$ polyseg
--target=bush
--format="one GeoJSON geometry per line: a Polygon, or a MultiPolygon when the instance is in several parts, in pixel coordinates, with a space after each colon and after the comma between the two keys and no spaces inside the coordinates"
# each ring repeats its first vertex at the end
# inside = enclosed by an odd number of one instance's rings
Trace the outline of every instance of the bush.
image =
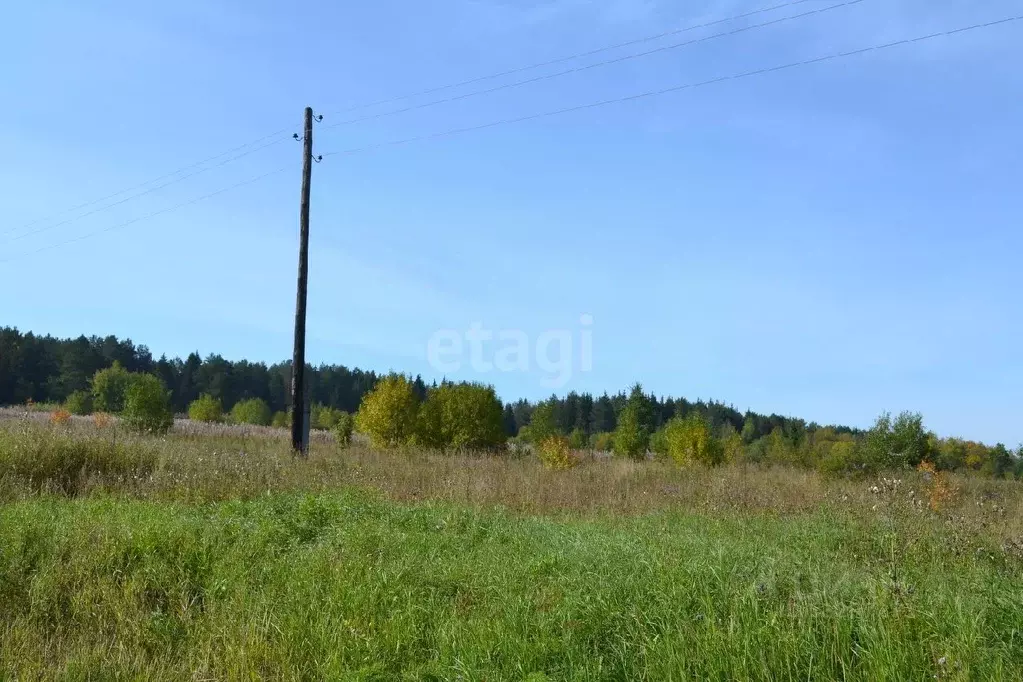
{"type": "Polygon", "coordinates": [[[669,456],[679,465],[699,464],[709,466],[717,465],[722,461],[723,455],[721,444],[715,439],[707,422],[698,412],[692,412],[685,418],[675,417],[665,426],[665,434],[669,456]]]}
{"type": "Polygon", "coordinates": [[[102,412],[97,412],[92,415],[94,425],[98,428],[103,429],[108,427],[112,424],[113,420],[109,414],[102,412]]]}
{"type": "Polygon", "coordinates": [[[272,416],[271,411],[266,402],[258,398],[249,399],[241,401],[235,404],[230,413],[231,421],[238,424],[247,424],[267,426],[270,425],[272,416]]]}
{"type": "Polygon", "coordinates": [[[214,398],[208,394],[202,394],[199,398],[191,403],[188,408],[188,415],[190,420],[201,422],[213,423],[222,421],[223,417],[223,408],[220,400],[214,398]]]}
{"type": "Polygon", "coordinates": [[[631,402],[622,411],[618,420],[618,424],[613,437],[613,450],[616,455],[640,460],[645,457],[648,441],[647,435],[640,422],[639,406],[631,402]]]}
{"type": "Polygon", "coordinates": [[[537,455],[546,467],[555,470],[562,470],[575,467],[580,461],[572,456],[569,440],[567,437],[559,435],[551,435],[542,440],[537,447],[537,455]]]}
{"type": "Polygon", "coordinates": [[[116,360],[111,367],[97,372],[94,376],[92,382],[93,408],[98,412],[117,413],[123,411],[127,391],[131,378],[130,373],[121,366],[116,360]]]}
{"type": "Polygon", "coordinates": [[[561,434],[555,418],[553,401],[546,401],[537,405],[532,412],[528,426],[520,430],[520,436],[525,429],[528,442],[539,443],[552,436],[561,434]]]}
{"type": "Polygon", "coordinates": [[[402,375],[392,374],[381,379],[372,390],[365,395],[355,418],[355,425],[359,431],[367,435],[374,446],[381,447],[403,446],[411,443],[416,433],[417,419],[419,408],[419,402],[412,383],[402,375]]]}
{"type": "Polygon", "coordinates": [[[62,409],[57,409],[50,414],[50,419],[51,423],[59,425],[66,425],[70,423],[72,419],[72,415],[69,411],[62,409]]]}
{"type": "MultiPolygon", "coordinates": [[[[414,431],[409,444],[422,448],[441,449],[446,445],[443,429],[443,407],[439,398],[433,395],[433,399],[429,398],[419,405],[415,420],[414,431]]],[[[434,394],[440,389],[432,389],[430,394],[434,394]]]]}
{"type": "Polygon", "coordinates": [[[736,464],[742,462],[746,457],[746,451],[745,444],[742,437],[731,424],[727,424],[723,431],[721,436],[722,458],[725,463],[732,464],[736,464]]]}
{"type": "Polygon", "coordinates": [[[590,448],[595,451],[600,452],[611,452],[613,445],[613,434],[608,432],[599,432],[591,435],[589,440],[590,448]]]}
{"type": "Polygon", "coordinates": [[[993,448],[987,448],[987,454],[980,468],[981,472],[986,475],[996,478],[1002,478],[1007,475],[1012,476],[1014,471],[1015,461],[1011,452],[1002,444],[998,443],[993,448]]]}
{"type": "Polygon", "coordinates": [[[471,383],[445,384],[431,390],[420,410],[417,420],[417,442],[427,446],[462,449],[492,450],[501,446],[506,440],[503,421],[503,408],[492,387],[471,383]]]}
{"type": "Polygon", "coordinates": [[[126,427],[138,432],[160,434],[166,433],[173,424],[173,413],[170,402],[170,394],[160,378],[150,374],[134,374],[126,391],[122,416],[126,427]]]}
{"type": "Polygon", "coordinates": [[[312,405],[310,411],[310,427],[313,429],[332,430],[345,413],[343,410],[317,403],[312,405]]]}
{"type": "Polygon", "coordinates": [[[872,465],[878,468],[894,468],[917,467],[921,462],[933,460],[936,453],[931,452],[932,441],[923,426],[921,415],[908,412],[903,412],[893,421],[888,413],[881,414],[866,437],[866,457],[872,465]]]}
{"type": "Polygon", "coordinates": [[[588,443],[586,433],[580,428],[576,428],[569,434],[569,441],[570,447],[574,450],[582,450],[586,449],[588,443]]]}
{"type": "Polygon", "coordinates": [[[667,456],[669,453],[667,436],[667,432],[666,428],[661,428],[652,434],[649,441],[649,449],[654,453],[660,456],[667,456]]]}
{"type": "Polygon", "coordinates": [[[290,412],[277,411],[279,412],[274,413],[271,422],[271,426],[275,428],[290,428],[291,422],[290,412]]]}
{"type": "Polygon", "coordinates": [[[354,429],[354,419],[352,415],[346,412],[339,410],[340,415],[332,429],[335,440],[339,446],[344,447],[350,445],[354,429]]]}
{"type": "Polygon", "coordinates": [[[88,415],[92,413],[93,407],[93,399],[91,394],[85,391],[75,391],[70,394],[65,401],[64,408],[73,415],[88,415]]]}

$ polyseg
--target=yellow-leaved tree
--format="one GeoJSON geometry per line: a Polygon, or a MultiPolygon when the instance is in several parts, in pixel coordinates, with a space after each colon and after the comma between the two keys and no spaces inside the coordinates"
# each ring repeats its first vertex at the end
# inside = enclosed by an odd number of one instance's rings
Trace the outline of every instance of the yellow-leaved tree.
{"type": "Polygon", "coordinates": [[[669,455],[678,465],[688,465],[699,464],[707,466],[713,466],[721,463],[724,453],[720,442],[714,437],[708,424],[702,415],[695,411],[684,417],[674,417],[665,428],[665,438],[669,455]]]}
{"type": "Polygon", "coordinates": [[[412,381],[401,375],[392,373],[379,381],[374,388],[365,395],[355,418],[355,426],[358,431],[368,436],[375,447],[391,447],[408,445],[416,434],[418,412],[420,405],[412,381]]]}

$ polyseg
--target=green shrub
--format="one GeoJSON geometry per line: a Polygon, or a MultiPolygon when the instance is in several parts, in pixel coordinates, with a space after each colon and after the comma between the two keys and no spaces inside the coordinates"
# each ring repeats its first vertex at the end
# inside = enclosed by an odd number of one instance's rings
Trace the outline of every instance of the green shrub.
{"type": "Polygon", "coordinates": [[[740,434],[733,427],[721,438],[722,454],[723,461],[729,464],[736,464],[746,460],[746,447],[740,434]]]}
{"type": "Polygon", "coordinates": [[[454,384],[446,383],[430,391],[417,419],[417,441],[427,446],[461,449],[492,450],[501,446],[506,440],[503,422],[503,408],[492,387],[473,383],[454,384]]]}
{"type": "Polygon", "coordinates": [[[188,415],[190,420],[201,422],[213,423],[222,421],[223,417],[223,408],[220,400],[214,398],[208,394],[203,394],[188,406],[188,415]]]}
{"type": "Polygon", "coordinates": [[[817,468],[821,473],[829,475],[836,475],[865,472],[867,468],[863,455],[862,448],[852,440],[841,440],[829,444],[826,454],[817,462],[817,468]]]}
{"type": "Polygon", "coordinates": [[[365,395],[355,418],[355,425],[358,430],[368,436],[374,446],[383,447],[404,446],[413,441],[416,431],[419,402],[412,383],[405,377],[395,373],[381,379],[372,390],[365,395]]]}
{"type": "Polygon", "coordinates": [[[170,402],[170,395],[160,378],[150,374],[134,374],[129,383],[125,396],[122,414],[123,422],[129,429],[142,433],[164,434],[173,426],[173,413],[170,402]]]}
{"type": "Polygon", "coordinates": [[[311,406],[310,413],[310,427],[314,429],[328,430],[332,430],[345,413],[344,411],[337,408],[316,403],[311,406]]]}
{"type": "Polygon", "coordinates": [[[589,441],[590,448],[595,451],[600,452],[610,452],[613,447],[613,434],[609,432],[599,432],[591,435],[589,441]]]}
{"type": "Polygon", "coordinates": [[[865,459],[878,468],[899,468],[916,467],[923,461],[931,461],[938,454],[931,451],[932,441],[923,426],[921,414],[902,412],[893,421],[888,413],[882,414],[868,433],[865,444],[865,459]]]}
{"type": "Polygon", "coordinates": [[[332,432],[338,445],[342,447],[347,447],[351,442],[354,429],[354,419],[352,415],[343,411],[339,411],[340,415],[332,428],[332,432]]]}
{"type": "Polygon", "coordinates": [[[640,421],[639,407],[631,402],[624,407],[618,419],[618,424],[613,437],[613,450],[616,455],[639,460],[645,457],[648,441],[646,433],[640,421]]]}
{"type": "Polygon", "coordinates": [[[85,391],[74,391],[67,398],[64,405],[65,409],[72,414],[77,415],[88,415],[92,413],[93,405],[92,395],[85,391]]]}
{"type": "Polygon", "coordinates": [[[745,456],[748,462],[760,464],[767,462],[768,436],[762,436],[749,443],[745,449],[745,456]]]}
{"type": "Polygon", "coordinates": [[[515,439],[517,443],[524,444],[528,444],[533,443],[532,432],[531,428],[527,425],[526,425],[519,428],[519,432],[515,439]]]}
{"type": "Polygon", "coordinates": [[[576,428],[569,434],[569,445],[574,450],[582,450],[587,448],[587,438],[585,432],[580,428],[576,428]]]}
{"type": "Polygon", "coordinates": [[[258,398],[246,399],[235,404],[230,413],[231,421],[238,424],[247,424],[267,426],[270,425],[272,417],[270,409],[266,402],[258,398]]]}
{"type": "Polygon", "coordinates": [[[414,432],[410,440],[410,444],[421,448],[442,449],[446,446],[443,423],[443,409],[442,402],[435,394],[440,388],[431,390],[426,401],[420,404],[416,414],[414,432]]]}
{"type": "Polygon", "coordinates": [[[121,366],[116,360],[111,367],[97,372],[94,376],[92,382],[93,407],[96,412],[118,413],[123,410],[127,391],[131,378],[130,373],[121,366]]]}
{"type": "Polygon", "coordinates": [[[667,434],[667,428],[661,428],[652,434],[649,441],[649,449],[656,454],[660,456],[667,456],[669,453],[667,434]]]}
{"type": "MultiPolygon", "coordinates": [[[[561,435],[554,413],[555,408],[553,401],[546,401],[537,405],[532,412],[528,426],[527,434],[530,442],[539,443],[551,436],[557,435],[561,435]]],[[[519,431],[521,436],[522,430],[519,431]]]]}
{"type": "Polygon", "coordinates": [[[274,413],[271,422],[271,426],[275,428],[290,428],[291,422],[290,412],[279,411],[274,413]]]}

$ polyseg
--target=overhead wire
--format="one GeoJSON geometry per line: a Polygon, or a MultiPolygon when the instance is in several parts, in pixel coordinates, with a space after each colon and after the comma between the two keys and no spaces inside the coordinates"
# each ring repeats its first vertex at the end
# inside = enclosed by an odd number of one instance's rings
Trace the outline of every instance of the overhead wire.
{"type": "Polygon", "coordinates": [[[847,0],[840,3],[769,21],[714,34],[637,53],[629,54],[560,71],[470,92],[408,106],[402,108],[367,115],[322,126],[324,130],[346,125],[364,122],[467,99],[492,93],[561,77],[698,44],[755,30],[859,4],[867,0],[847,0]]]}
{"type": "Polygon", "coordinates": [[[687,26],[581,52],[477,77],[433,87],[419,91],[362,104],[354,105],[348,108],[329,112],[331,114],[341,114],[391,103],[491,80],[527,71],[546,67],[627,47],[709,27],[807,3],[816,0],[794,0],[784,3],[758,9],[724,18],[687,26]]]}
{"type": "Polygon", "coordinates": [[[518,117],[502,119],[480,124],[401,139],[381,142],[354,148],[324,153],[323,157],[355,154],[381,148],[406,144],[460,134],[548,117],[687,90],[735,80],[739,80],[879,51],[976,30],[984,29],[1023,20],[1023,14],[993,21],[867,47],[749,71],[638,93],[632,95],[582,104],[518,117]]]}
{"type": "MultiPolygon", "coordinates": [[[[1023,15],[1016,15],[988,22],[975,24],[904,39],[743,72],[634,94],[622,97],[597,101],[529,115],[499,120],[481,124],[343,150],[324,153],[323,157],[355,154],[380,148],[405,144],[481,130],[497,126],[522,122],[682,91],[735,80],[740,80],[899,47],[973,31],[987,29],[1023,20],[1023,15]]],[[[286,166],[195,198],[110,227],[37,249],[17,256],[19,258],[80,241],[99,234],[122,228],[153,217],[176,210],[284,171],[286,166]]],[[[211,169],[258,150],[255,149],[204,170],[211,169]]],[[[1,263],[12,262],[15,258],[6,258],[1,263]]]]}
{"type": "Polygon", "coordinates": [[[288,138],[282,138],[265,144],[224,160],[219,163],[201,168],[193,172],[148,189],[115,202],[107,204],[87,212],[44,227],[17,235],[8,239],[5,243],[12,243],[25,238],[31,237],[123,204],[127,202],[196,176],[208,171],[221,167],[238,159],[279,143],[288,138]]]}
{"type": "Polygon", "coordinates": [[[74,238],[46,246],[11,257],[0,260],[0,263],[7,263],[28,256],[77,242],[101,234],[126,227],[139,222],[145,220],[189,206],[218,195],[258,181],[286,170],[286,166],[231,185],[189,200],[150,213],[115,225],[78,236],[74,238]]]}
{"type": "MultiPolygon", "coordinates": [[[[344,113],[408,99],[498,78],[590,56],[679,34],[743,19],[770,12],[808,3],[815,0],[792,0],[786,2],[719,19],[662,32],[627,41],[528,65],[442,85],[406,94],[353,106],[333,113],[344,113]]],[[[1,237],[117,197],[161,181],[277,136],[293,129],[289,126],[215,155],[187,165],[155,178],[64,210],[0,232],[1,237]]],[[[73,218],[60,224],[64,225],[78,218],[73,218]]]]}
{"type": "Polygon", "coordinates": [[[280,135],[291,129],[285,128],[213,156],[204,159],[147,181],[118,191],[100,198],[92,200],[16,227],[0,232],[0,236],[6,235],[87,207],[97,204],[155,183],[183,172],[210,162],[237,151],[280,135]]]}

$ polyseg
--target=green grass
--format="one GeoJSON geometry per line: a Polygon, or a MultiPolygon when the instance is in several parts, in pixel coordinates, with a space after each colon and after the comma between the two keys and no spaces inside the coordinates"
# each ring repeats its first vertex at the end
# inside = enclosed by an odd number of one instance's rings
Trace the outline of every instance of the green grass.
{"type": "Polygon", "coordinates": [[[77,500],[43,497],[0,506],[0,677],[65,679],[630,680],[984,679],[1023,678],[1023,607],[1019,563],[992,547],[966,552],[945,546],[941,528],[908,536],[892,525],[824,511],[794,516],[730,513],[716,517],[672,510],[633,517],[554,518],[436,503],[400,504],[366,492],[348,490],[314,495],[276,494],[253,500],[192,504],[97,497],[77,500]]]}
{"type": "Polygon", "coordinates": [[[359,445],[340,450],[328,439],[314,440],[310,459],[294,459],[284,430],[180,424],[164,437],[139,436],[83,418],[58,426],[37,417],[5,419],[0,412],[0,681],[39,679],[100,680],[340,679],[345,680],[914,680],[1023,680],[1023,488],[1017,482],[903,471],[872,479],[833,479],[795,468],[752,466],[680,469],[669,463],[589,458],[573,469],[553,473],[531,458],[378,451],[359,445]]]}
{"type": "Polygon", "coordinates": [[[106,437],[96,433],[73,434],[70,429],[44,428],[16,430],[0,427],[0,500],[4,491],[16,486],[32,493],[44,492],[71,495],[80,494],[89,485],[90,479],[98,478],[122,483],[126,480],[148,478],[157,466],[157,454],[149,443],[106,437]]]}

